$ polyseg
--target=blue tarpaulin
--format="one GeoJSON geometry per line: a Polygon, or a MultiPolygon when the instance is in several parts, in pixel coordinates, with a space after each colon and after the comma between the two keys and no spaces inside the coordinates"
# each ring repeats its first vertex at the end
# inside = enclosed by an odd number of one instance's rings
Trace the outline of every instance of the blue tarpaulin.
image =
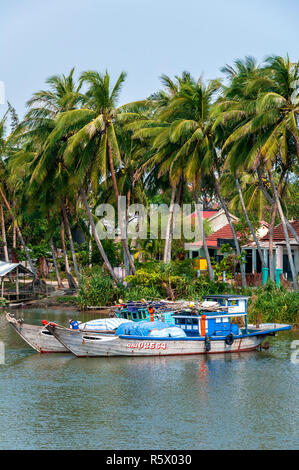
{"type": "Polygon", "coordinates": [[[173,328],[173,323],[169,323],[160,321],[148,322],[150,321],[141,321],[137,323],[133,322],[134,323],[125,323],[119,326],[116,331],[116,335],[121,335],[144,336],[148,336],[151,331],[155,329],[158,330],[169,328],[173,328]]]}

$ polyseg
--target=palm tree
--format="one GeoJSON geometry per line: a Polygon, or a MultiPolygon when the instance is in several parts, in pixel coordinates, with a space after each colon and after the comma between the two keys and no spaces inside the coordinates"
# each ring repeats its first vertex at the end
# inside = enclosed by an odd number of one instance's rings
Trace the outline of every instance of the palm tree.
{"type": "MultiPolygon", "coordinates": [[[[22,146],[19,154],[22,154],[24,147],[29,148],[35,154],[30,168],[31,176],[28,185],[28,194],[31,199],[35,198],[39,199],[40,194],[48,192],[48,198],[44,199],[48,202],[48,209],[50,209],[50,199],[53,203],[53,195],[59,200],[60,208],[62,215],[63,225],[69,239],[74,267],[77,279],[80,283],[80,274],[78,269],[75,251],[68,217],[66,204],[67,198],[67,180],[63,164],[61,148],[65,143],[62,139],[55,142],[55,151],[50,151],[48,145],[49,139],[55,129],[56,121],[60,115],[76,108],[83,101],[83,96],[80,92],[81,84],[76,85],[73,78],[74,72],[74,67],[70,72],[68,76],[62,75],[55,75],[45,80],[50,89],[40,91],[34,94],[27,104],[30,108],[26,115],[24,120],[19,126],[16,133],[16,139],[22,142],[22,146]]],[[[68,279],[71,287],[77,286],[69,270],[68,279]]],[[[20,165],[20,159],[19,157],[16,164],[20,165]]],[[[65,259],[66,268],[69,260],[65,259]]]]}
{"type": "MultiPolygon", "coordinates": [[[[297,121],[299,110],[298,104],[292,100],[293,84],[298,78],[299,71],[298,64],[292,64],[289,59],[276,56],[267,59],[264,67],[249,72],[233,78],[231,90],[227,94],[227,101],[220,104],[222,111],[218,119],[218,124],[229,121],[233,127],[222,150],[226,151],[229,147],[228,159],[233,167],[239,168],[241,159],[241,168],[256,169],[259,173],[259,179],[264,172],[271,184],[275,205],[279,212],[285,235],[287,250],[295,289],[298,289],[287,229],[287,223],[279,199],[279,195],[272,176],[273,168],[277,168],[277,162],[290,169],[293,163],[293,156],[296,151],[298,142],[298,128],[297,121]]],[[[272,223],[275,218],[274,211],[272,217],[272,223]]]]}
{"type": "MultiPolygon", "coordinates": [[[[110,90],[110,78],[107,71],[104,76],[97,72],[89,71],[81,74],[81,83],[86,83],[89,87],[86,93],[85,106],[82,110],[82,116],[86,116],[86,123],[82,126],[77,125],[77,130],[71,138],[70,136],[64,155],[65,161],[68,167],[74,169],[74,180],[80,188],[81,195],[87,211],[86,198],[86,193],[82,184],[82,178],[89,179],[94,185],[98,185],[99,177],[106,178],[108,167],[110,172],[113,185],[116,206],[118,204],[119,198],[119,191],[115,174],[115,163],[121,164],[119,148],[115,131],[115,125],[120,109],[115,108],[125,77],[125,73],[121,73],[112,90],[110,90]]],[[[129,251],[127,237],[121,220],[122,241],[123,247],[129,262],[132,272],[135,273],[135,268],[134,263],[129,251]]],[[[76,119],[76,115],[74,111],[70,111],[64,115],[60,125],[62,128],[67,120],[71,123],[76,119]]],[[[95,237],[95,230],[93,230],[95,237]]]]}
{"type": "MultiPolygon", "coordinates": [[[[198,191],[198,181],[203,175],[201,163],[203,159],[202,144],[205,139],[204,129],[207,124],[206,120],[212,94],[219,88],[219,83],[211,83],[206,92],[201,81],[195,82],[188,72],[184,72],[181,78],[176,76],[176,83],[166,76],[162,76],[162,80],[167,90],[157,93],[151,97],[156,106],[154,116],[150,116],[148,120],[137,120],[131,127],[134,131],[134,137],[141,140],[149,139],[153,150],[149,155],[146,168],[154,168],[159,179],[168,173],[171,188],[170,209],[167,224],[166,237],[164,253],[164,263],[170,260],[173,223],[173,211],[176,194],[182,181],[186,179],[194,183],[194,188],[198,191]]],[[[204,231],[202,231],[203,244],[210,278],[214,277],[204,231]]],[[[198,214],[200,225],[202,227],[201,214],[200,210],[198,214]]],[[[198,203],[198,197],[195,192],[195,198],[198,203]]]]}
{"type": "MultiPolygon", "coordinates": [[[[1,175],[0,184],[0,196],[2,199],[3,203],[6,207],[11,218],[13,222],[18,236],[26,254],[31,270],[35,277],[37,274],[27,246],[24,239],[20,228],[15,219],[15,215],[10,203],[6,195],[6,188],[5,188],[7,181],[7,175],[5,171],[5,167],[3,162],[1,158],[0,165],[0,177],[1,175]]],[[[9,146],[7,142],[9,140],[4,138],[5,128],[4,129],[6,114],[0,122],[0,156],[4,155],[7,151],[9,146]]],[[[3,232],[3,226],[2,228],[2,234],[3,232]]],[[[8,259],[8,253],[7,256],[8,259]]]]}

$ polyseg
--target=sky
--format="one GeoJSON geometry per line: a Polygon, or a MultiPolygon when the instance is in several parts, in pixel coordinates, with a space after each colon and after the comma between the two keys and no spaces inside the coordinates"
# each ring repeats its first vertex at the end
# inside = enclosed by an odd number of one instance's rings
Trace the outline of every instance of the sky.
{"type": "MultiPolygon", "coordinates": [[[[0,81],[4,82],[7,99],[16,109],[21,119],[26,111],[26,102],[35,92],[46,88],[45,79],[54,74],[68,74],[72,67],[76,66],[76,77],[86,70],[108,71],[114,80],[123,69],[128,74],[120,99],[120,104],[144,98],[161,88],[159,76],[163,73],[173,77],[187,70],[196,78],[203,74],[204,80],[221,77],[220,68],[227,63],[232,64],[235,59],[253,55],[261,63],[267,55],[276,54],[285,56],[288,52],[293,61],[299,59],[298,48],[299,0],[180,0],[14,0],[4,1],[0,1],[0,81]]],[[[6,105],[0,105],[0,118],[5,113],[6,105]]]]}

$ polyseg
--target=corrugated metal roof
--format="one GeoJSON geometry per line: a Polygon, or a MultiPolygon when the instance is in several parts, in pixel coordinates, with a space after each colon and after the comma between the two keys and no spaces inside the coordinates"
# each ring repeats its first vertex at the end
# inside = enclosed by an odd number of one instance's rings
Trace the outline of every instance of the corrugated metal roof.
{"type": "Polygon", "coordinates": [[[0,261],[0,277],[4,277],[5,276],[16,269],[18,266],[20,272],[29,274],[33,275],[32,271],[31,271],[20,263],[9,263],[2,261],[0,261]]]}

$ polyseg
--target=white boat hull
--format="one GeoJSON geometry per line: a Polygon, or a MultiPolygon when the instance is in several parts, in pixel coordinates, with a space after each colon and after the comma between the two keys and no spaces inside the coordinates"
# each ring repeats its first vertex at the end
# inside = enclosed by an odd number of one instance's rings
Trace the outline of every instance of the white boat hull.
{"type": "Polygon", "coordinates": [[[8,314],[5,315],[8,321],[15,330],[24,341],[35,350],[40,353],[69,353],[69,350],[64,346],[43,326],[34,325],[26,324],[16,319],[8,314]]]}
{"type": "Polygon", "coordinates": [[[264,335],[251,336],[242,338],[236,338],[232,345],[227,345],[224,339],[211,341],[211,349],[207,353],[204,338],[187,338],[179,339],[169,338],[165,339],[150,337],[145,337],[141,339],[131,338],[128,336],[107,336],[71,330],[61,327],[48,326],[58,340],[70,351],[78,357],[136,356],[160,356],[183,355],[211,354],[222,353],[233,353],[256,350],[260,346],[264,339],[264,335]]]}

